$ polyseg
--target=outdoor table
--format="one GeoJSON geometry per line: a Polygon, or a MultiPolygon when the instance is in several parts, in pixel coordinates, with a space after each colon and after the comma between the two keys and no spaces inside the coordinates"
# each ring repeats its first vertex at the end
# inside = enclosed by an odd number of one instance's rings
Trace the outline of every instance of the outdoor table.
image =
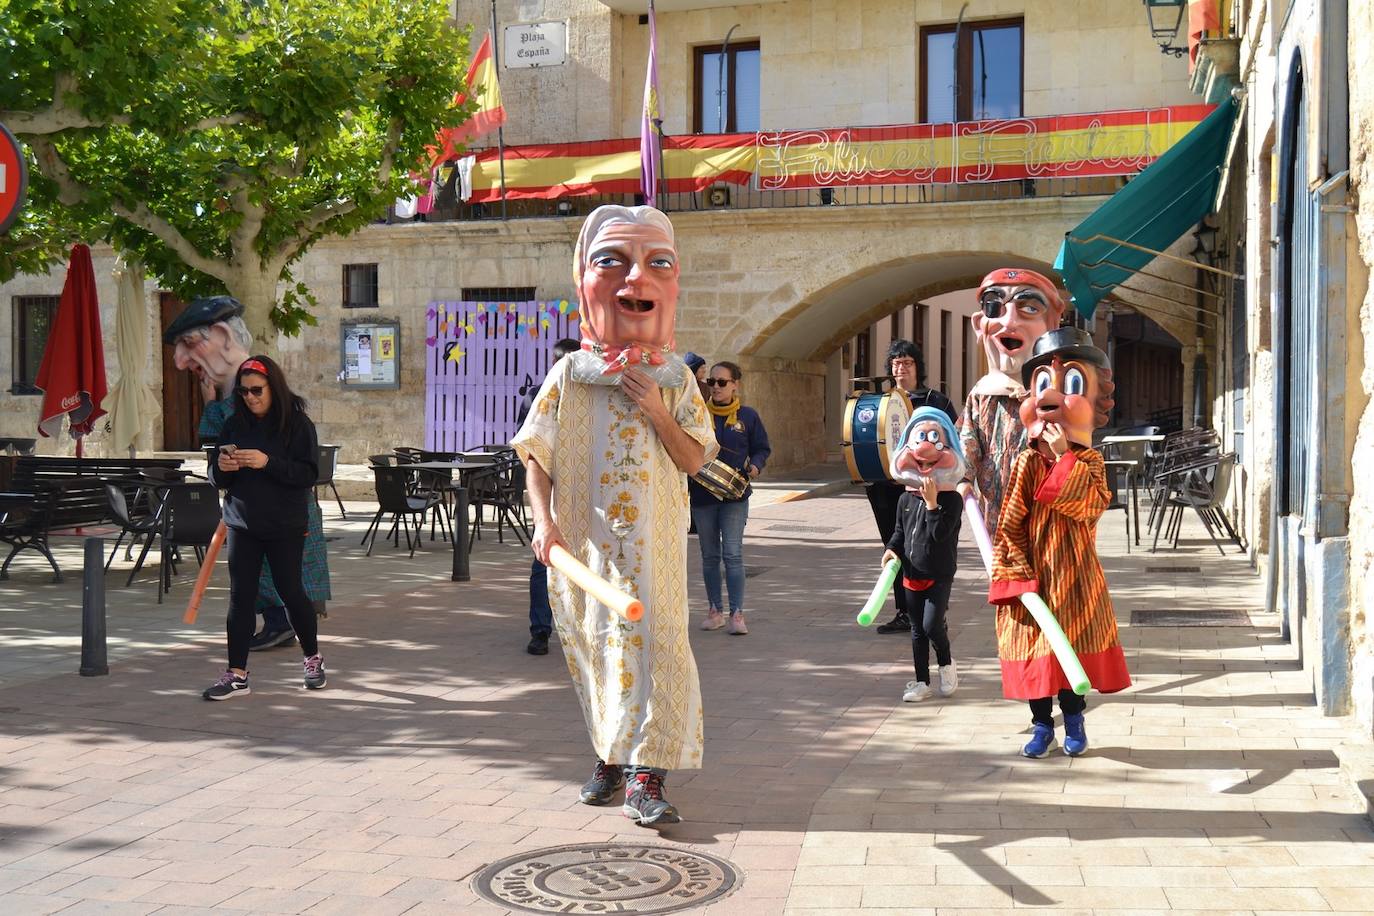
{"type": "Polygon", "coordinates": [[[1162,434],[1155,434],[1151,435],[1112,435],[1106,436],[1101,440],[1102,444],[1109,444],[1139,442],[1149,442],[1153,443],[1162,442],[1166,437],[1162,434]]]}

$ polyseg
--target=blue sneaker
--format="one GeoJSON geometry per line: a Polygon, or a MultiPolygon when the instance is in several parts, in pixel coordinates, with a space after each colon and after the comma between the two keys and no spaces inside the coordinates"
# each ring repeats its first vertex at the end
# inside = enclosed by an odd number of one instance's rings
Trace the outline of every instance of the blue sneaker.
{"type": "Polygon", "coordinates": [[[1039,723],[1033,723],[1033,733],[1031,739],[1022,749],[1021,754],[1028,758],[1045,758],[1055,746],[1056,742],[1054,729],[1052,725],[1046,725],[1039,723]]]}
{"type": "Polygon", "coordinates": [[[1088,741],[1085,730],[1085,717],[1083,713],[1073,715],[1064,715],[1065,738],[1063,742],[1063,749],[1066,754],[1074,757],[1082,755],[1088,748],[1088,741]]]}

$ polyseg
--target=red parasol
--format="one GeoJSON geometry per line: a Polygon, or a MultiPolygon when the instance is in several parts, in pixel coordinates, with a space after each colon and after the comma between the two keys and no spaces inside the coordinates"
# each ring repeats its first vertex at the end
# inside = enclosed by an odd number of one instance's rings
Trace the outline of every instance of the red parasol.
{"type": "Polygon", "coordinates": [[[38,429],[43,437],[53,437],[60,431],[62,418],[69,415],[71,435],[77,439],[77,455],[81,456],[81,437],[91,432],[95,424],[106,413],[100,406],[107,393],[107,385],[100,317],[93,267],[89,247],[83,244],[73,245],[67,277],[35,383],[44,393],[38,429]]]}

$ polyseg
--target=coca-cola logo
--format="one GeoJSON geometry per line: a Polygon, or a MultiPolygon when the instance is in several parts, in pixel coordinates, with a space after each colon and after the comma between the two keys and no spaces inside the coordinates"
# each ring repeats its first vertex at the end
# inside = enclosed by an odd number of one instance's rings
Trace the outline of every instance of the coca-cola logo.
{"type": "Polygon", "coordinates": [[[63,398],[60,402],[60,408],[64,411],[68,411],[80,405],[82,400],[81,393],[76,393],[63,398]]]}

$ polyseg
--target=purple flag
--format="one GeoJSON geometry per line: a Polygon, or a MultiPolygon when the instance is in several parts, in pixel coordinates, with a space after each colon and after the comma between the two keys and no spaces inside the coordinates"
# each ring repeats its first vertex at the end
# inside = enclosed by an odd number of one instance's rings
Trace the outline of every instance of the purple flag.
{"type": "Polygon", "coordinates": [[[654,3],[650,0],[648,13],[649,41],[648,63],[644,88],[641,133],[641,187],[646,203],[657,207],[658,171],[661,153],[661,138],[658,122],[660,118],[658,84],[656,68],[656,29],[654,3]]]}

